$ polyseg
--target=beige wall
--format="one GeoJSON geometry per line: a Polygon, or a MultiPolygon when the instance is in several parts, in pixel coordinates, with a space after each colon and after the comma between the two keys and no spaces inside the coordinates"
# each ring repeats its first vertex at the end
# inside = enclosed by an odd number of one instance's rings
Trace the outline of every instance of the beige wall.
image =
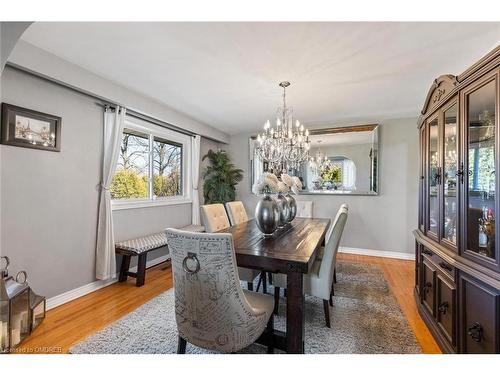
{"type": "MultiPolygon", "coordinates": [[[[411,254],[414,250],[414,243],[411,232],[417,226],[418,172],[418,135],[416,127],[416,118],[388,120],[381,123],[379,136],[380,148],[380,157],[379,182],[380,192],[379,196],[322,196],[300,195],[297,199],[314,201],[315,216],[333,218],[339,206],[343,203],[349,204],[349,216],[341,245],[347,247],[395,252],[401,252],[411,254]]],[[[251,194],[248,177],[249,163],[248,138],[250,134],[232,136],[228,149],[238,167],[245,169],[245,179],[238,187],[238,199],[243,201],[249,214],[253,216],[258,198],[251,194]]]]}

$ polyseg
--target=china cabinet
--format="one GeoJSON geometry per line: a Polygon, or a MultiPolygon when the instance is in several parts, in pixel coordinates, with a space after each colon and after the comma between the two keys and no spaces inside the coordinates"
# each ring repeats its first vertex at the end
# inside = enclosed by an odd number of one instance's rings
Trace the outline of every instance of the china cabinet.
{"type": "Polygon", "coordinates": [[[459,76],[443,75],[435,80],[427,96],[419,120],[419,137],[420,162],[418,226],[414,233],[416,241],[415,286],[415,297],[420,314],[443,351],[450,353],[500,353],[500,244],[496,239],[496,233],[500,231],[500,221],[495,219],[499,213],[500,175],[496,173],[500,163],[500,45],[459,76]]]}

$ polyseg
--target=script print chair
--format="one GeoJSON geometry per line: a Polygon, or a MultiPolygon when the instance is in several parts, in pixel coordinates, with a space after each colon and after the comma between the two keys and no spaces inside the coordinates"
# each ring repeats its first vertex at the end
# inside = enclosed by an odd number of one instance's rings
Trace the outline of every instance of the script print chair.
{"type": "Polygon", "coordinates": [[[239,281],[232,235],[226,233],[216,234],[187,232],[175,229],[167,229],[166,234],[171,256],[174,282],[175,302],[175,314],[179,337],[177,353],[185,353],[187,342],[205,349],[226,353],[236,352],[252,344],[265,332],[269,341],[268,352],[272,352],[273,313],[274,303],[272,296],[264,294],[243,290],[239,281]]]}
{"type": "MultiPolygon", "coordinates": [[[[230,223],[226,210],[222,204],[213,204],[201,206],[202,219],[207,232],[212,233],[225,229],[240,222],[248,220],[242,202],[240,208],[234,211],[233,220],[239,219],[241,221],[230,223]],[[242,212],[243,209],[244,215],[242,212]]],[[[247,282],[247,286],[249,290],[253,290],[253,280],[259,275],[258,271],[245,268],[239,268],[239,274],[240,280],[247,282]]]]}
{"type": "MultiPolygon", "coordinates": [[[[330,328],[330,322],[329,307],[333,305],[332,296],[334,292],[333,286],[334,280],[336,261],[340,241],[348,216],[348,206],[344,203],[338,211],[333,222],[333,228],[330,236],[324,248],[320,249],[309,273],[304,275],[303,284],[305,294],[321,298],[323,302],[326,326],[330,328]]],[[[275,313],[277,313],[280,293],[280,288],[286,288],[287,282],[286,275],[278,274],[273,277],[275,301],[275,313]]]]}

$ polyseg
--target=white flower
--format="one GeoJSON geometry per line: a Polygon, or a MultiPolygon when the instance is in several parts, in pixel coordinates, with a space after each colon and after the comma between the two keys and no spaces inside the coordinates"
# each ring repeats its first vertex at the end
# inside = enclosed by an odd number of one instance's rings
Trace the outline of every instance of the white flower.
{"type": "Polygon", "coordinates": [[[294,179],[289,175],[287,174],[283,174],[281,175],[281,179],[288,187],[292,187],[294,183],[294,179]]]}
{"type": "Polygon", "coordinates": [[[281,193],[287,193],[289,191],[289,187],[284,183],[285,182],[279,181],[277,187],[277,191],[281,193]]]}

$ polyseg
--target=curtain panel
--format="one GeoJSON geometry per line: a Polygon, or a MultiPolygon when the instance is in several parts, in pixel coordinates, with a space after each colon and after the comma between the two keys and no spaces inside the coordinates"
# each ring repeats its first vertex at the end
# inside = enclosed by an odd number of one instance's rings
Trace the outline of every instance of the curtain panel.
{"type": "Polygon", "coordinates": [[[199,191],[199,178],[200,162],[201,136],[197,135],[192,138],[192,145],[191,149],[192,161],[192,200],[192,225],[201,225],[200,214],[199,191]]]}
{"type": "Polygon", "coordinates": [[[115,258],[113,222],[110,188],[115,172],[119,155],[126,113],[126,109],[118,106],[114,111],[106,107],[104,114],[104,139],[103,144],[104,150],[102,164],[102,180],[100,184],[100,192],[97,239],[96,254],[96,279],[105,280],[115,277],[116,273],[116,262],[115,258]]]}

